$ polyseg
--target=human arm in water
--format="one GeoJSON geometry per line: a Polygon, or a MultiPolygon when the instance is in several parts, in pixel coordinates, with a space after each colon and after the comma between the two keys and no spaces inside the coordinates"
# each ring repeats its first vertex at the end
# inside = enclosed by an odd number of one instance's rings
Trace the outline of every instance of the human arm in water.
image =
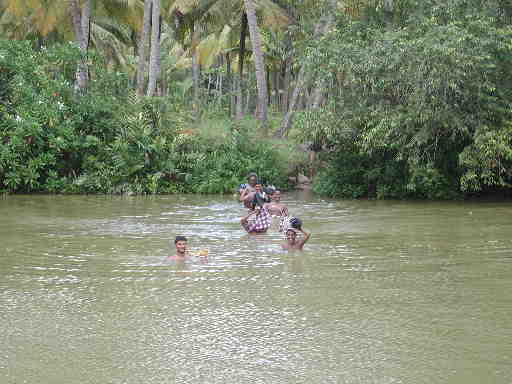
{"type": "Polygon", "coordinates": [[[248,212],[250,213],[240,219],[240,222],[243,227],[246,228],[248,224],[248,218],[257,213],[257,212],[258,211],[254,210],[250,212],[248,212]]]}
{"type": "Polygon", "coordinates": [[[261,207],[256,207],[256,209],[241,219],[241,224],[244,229],[249,233],[263,233],[267,231],[270,226],[272,221],[270,215],[266,209],[261,207]],[[248,218],[255,213],[256,215],[255,219],[249,223],[248,218]]]}
{"type": "Polygon", "coordinates": [[[305,231],[302,228],[298,230],[303,234],[303,238],[299,241],[298,248],[298,249],[302,250],[305,244],[309,239],[311,235],[312,234],[305,231]]]}
{"type": "Polygon", "coordinates": [[[250,195],[251,192],[249,188],[243,188],[240,193],[240,198],[238,199],[242,202],[244,202],[246,198],[250,195]]]}

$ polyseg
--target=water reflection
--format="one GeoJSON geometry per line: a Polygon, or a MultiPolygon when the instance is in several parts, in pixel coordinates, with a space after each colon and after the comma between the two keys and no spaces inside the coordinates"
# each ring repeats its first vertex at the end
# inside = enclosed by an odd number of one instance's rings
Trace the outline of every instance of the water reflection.
{"type": "Polygon", "coordinates": [[[156,383],[167,382],[192,383],[480,383],[487,382],[508,384],[512,375],[512,300],[509,294],[512,287],[512,206],[508,203],[437,203],[322,200],[306,194],[287,194],[282,199],[313,234],[303,253],[286,253],[279,248],[284,237],[274,230],[262,236],[249,236],[240,228],[239,218],[245,211],[231,198],[189,196],[142,198],[39,196],[12,196],[0,201],[3,219],[0,223],[0,352],[0,383],[156,383]],[[166,259],[174,250],[169,244],[176,234],[188,236],[190,249],[209,249],[209,259],[192,258],[182,263],[169,263],[166,259]]]}

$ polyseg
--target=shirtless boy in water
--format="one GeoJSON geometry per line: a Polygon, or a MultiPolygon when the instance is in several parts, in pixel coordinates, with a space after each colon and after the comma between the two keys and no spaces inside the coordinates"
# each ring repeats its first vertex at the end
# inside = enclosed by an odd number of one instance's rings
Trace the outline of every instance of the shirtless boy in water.
{"type": "Polygon", "coordinates": [[[176,236],[174,242],[176,250],[176,254],[167,258],[170,260],[186,260],[184,259],[188,256],[187,249],[187,238],[184,236],[176,236]]]}
{"type": "Polygon", "coordinates": [[[283,249],[288,250],[303,250],[304,245],[309,239],[311,234],[306,232],[302,229],[298,230],[293,228],[288,228],[286,232],[286,242],[281,245],[283,249]],[[304,236],[301,240],[297,239],[297,236],[300,231],[304,236]]]}
{"type": "Polygon", "coordinates": [[[192,256],[196,256],[202,258],[203,260],[207,260],[208,253],[207,249],[200,250],[198,253],[190,254],[187,250],[187,238],[184,236],[176,236],[174,242],[176,250],[176,254],[172,256],[167,257],[168,260],[172,260],[183,261],[188,257],[192,256]]]}
{"type": "Polygon", "coordinates": [[[244,205],[248,208],[250,208],[250,201],[252,201],[252,197],[249,199],[250,196],[254,196],[254,194],[256,191],[256,186],[258,182],[257,175],[254,173],[250,173],[247,179],[248,183],[246,184],[242,184],[241,187],[242,187],[239,191],[239,200],[244,203],[244,205]]]}
{"type": "Polygon", "coordinates": [[[288,216],[288,211],[287,207],[280,203],[281,196],[281,192],[279,190],[275,190],[270,196],[271,202],[265,204],[264,207],[268,210],[271,215],[276,216],[288,216]]]}

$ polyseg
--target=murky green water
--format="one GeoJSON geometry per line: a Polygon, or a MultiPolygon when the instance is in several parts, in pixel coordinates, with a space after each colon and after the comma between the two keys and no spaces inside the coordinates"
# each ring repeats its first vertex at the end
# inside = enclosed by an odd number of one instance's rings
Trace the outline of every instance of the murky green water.
{"type": "Polygon", "coordinates": [[[262,236],[246,236],[237,222],[244,210],[230,198],[189,196],[145,198],[14,196],[0,199],[0,384],[144,383],[392,383],[459,384],[512,383],[512,203],[450,203],[331,201],[293,194],[283,196],[291,211],[314,233],[303,254],[284,254],[279,248],[281,237],[276,231],[262,236]],[[209,248],[209,262],[192,261],[178,266],[163,261],[171,251],[168,242],[176,234],[188,235],[192,249],[209,248]]]}

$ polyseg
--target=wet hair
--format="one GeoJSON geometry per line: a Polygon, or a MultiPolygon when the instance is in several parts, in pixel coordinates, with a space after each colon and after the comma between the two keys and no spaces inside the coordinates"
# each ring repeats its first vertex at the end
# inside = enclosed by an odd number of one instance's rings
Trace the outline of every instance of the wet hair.
{"type": "Polygon", "coordinates": [[[175,241],[174,239],[174,244],[178,244],[176,243],[180,241],[186,241],[184,242],[188,241],[186,237],[184,236],[176,236],[175,241]]]}

